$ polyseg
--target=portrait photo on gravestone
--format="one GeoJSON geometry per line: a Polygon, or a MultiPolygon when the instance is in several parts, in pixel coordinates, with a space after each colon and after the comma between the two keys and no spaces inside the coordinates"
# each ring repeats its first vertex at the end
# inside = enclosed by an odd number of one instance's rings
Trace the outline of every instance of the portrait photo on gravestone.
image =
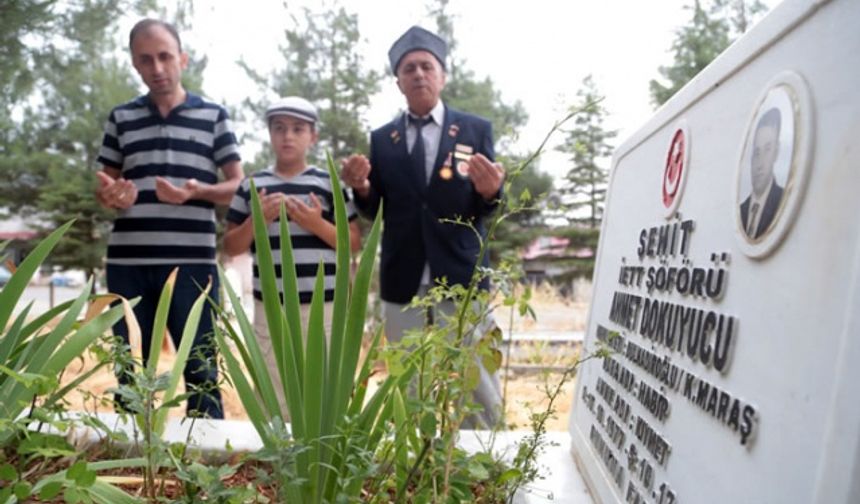
{"type": "Polygon", "coordinates": [[[789,230],[805,191],[813,120],[813,112],[805,79],[794,72],[781,72],[773,77],[761,93],[747,126],[736,173],[737,181],[736,186],[737,204],[735,208],[737,227],[743,250],[751,257],[764,257],[776,248],[789,230]]]}
{"type": "Polygon", "coordinates": [[[746,140],[739,181],[740,187],[739,193],[746,196],[738,207],[742,229],[751,241],[755,241],[772,228],[783,206],[783,198],[791,176],[794,141],[795,120],[790,91],[783,85],[768,91],[767,97],[755,114],[754,124],[746,140]]]}

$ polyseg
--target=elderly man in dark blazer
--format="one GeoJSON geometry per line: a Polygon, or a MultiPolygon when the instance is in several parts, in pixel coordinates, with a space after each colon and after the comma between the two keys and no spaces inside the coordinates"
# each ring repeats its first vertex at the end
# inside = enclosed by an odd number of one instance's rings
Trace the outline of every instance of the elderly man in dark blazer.
{"type": "MultiPolygon", "coordinates": [[[[386,335],[389,340],[399,340],[406,330],[422,326],[435,315],[405,307],[415,295],[421,295],[443,278],[450,284],[468,285],[476,265],[480,242],[473,231],[464,226],[442,221],[459,218],[470,221],[483,237],[486,233],[482,219],[493,211],[501,196],[504,170],[495,160],[491,124],[485,119],[449,108],[439,98],[446,81],[445,62],[448,47],[440,37],[417,26],[409,29],[393,44],[389,52],[390,64],[400,90],[406,98],[408,111],[371,133],[370,159],[360,155],[351,156],[343,162],[342,178],[353,190],[357,207],[365,216],[374,217],[382,200],[384,226],[380,275],[386,335]]],[[[482,370],[482,380],[474,397],[485,409],[480,419],[487,424],[496,423],[501,400],[497,378],[482,370]]],[[[447,312],[453,310],[453,303],[447,301],[437,308],[447,312]]],[[[485,279],[480,287],[489,287],[485,279]]]]}

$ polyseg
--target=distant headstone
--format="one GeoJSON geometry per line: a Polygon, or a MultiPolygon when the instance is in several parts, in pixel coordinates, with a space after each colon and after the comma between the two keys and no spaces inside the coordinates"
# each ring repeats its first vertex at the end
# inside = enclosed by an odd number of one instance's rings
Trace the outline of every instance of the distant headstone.
{"type": "Polygon", "coordinates": [[[585,362],[578,377],[570,428],[573,454],[596,500],[605,503],[860,503],[860,0],[786,0],[670,101],[615,154],[596,267],[594,292],[585,345],[590,351],[604,344],[613,354],[585,362]]]}

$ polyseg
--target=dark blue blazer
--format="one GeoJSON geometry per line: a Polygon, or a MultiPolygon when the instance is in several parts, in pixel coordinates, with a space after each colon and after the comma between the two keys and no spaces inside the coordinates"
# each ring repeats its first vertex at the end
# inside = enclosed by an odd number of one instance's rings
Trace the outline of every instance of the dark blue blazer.
{"type": "MultiPolygon", "coordinates": [[[[498,200],[488,203],[477,193],[467,175],[461,175],[456,168],[460,160],[454,158],[455,146],[472,150],[494,160],[492,126],[487,120],[446,107],[437,156],[429,183],[411,168],[407,150],[405,114],[400,114],[396,119],[371,133],[370,158],[371,170],[369,178],[371,189],[367,198],[356,197],[356,205],[365,216],[374,218],[383,200],[383,229],[380,274],[381,296],[384,301],[407,304],[418,291],[425,262],[429,263],[431,281],[445,277],[450,285],[456,284],[469,285],[481,243],[474,231],[463,225],[440,222],[440,219],[462,219],[471,221],[483,238],[487,236],[482,218],[494,210],[498,200]]],[[[486,289],[489,283],[485,280],[480,286],[486,289]]],[[[488,258],[485,254],[483,265],[488,266],[488,258]]]]}

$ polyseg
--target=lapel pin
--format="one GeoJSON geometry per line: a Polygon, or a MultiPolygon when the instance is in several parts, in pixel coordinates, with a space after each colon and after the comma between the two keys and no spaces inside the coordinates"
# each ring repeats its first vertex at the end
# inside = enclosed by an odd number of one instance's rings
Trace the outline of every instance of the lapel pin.
{"type": "Polygon", "coordinates": [[[392,130],[390,134],[390,136],[394,144],[397,144],[400,140],[400,135],[398,131],[396,130],[392,130]]]}
{"type": "Polygon", "coordinates": [[[459,126],[456,124],[451,124],[448,131],[448,135],[453,138],[456,137],[459,131],[459,126]]]}

